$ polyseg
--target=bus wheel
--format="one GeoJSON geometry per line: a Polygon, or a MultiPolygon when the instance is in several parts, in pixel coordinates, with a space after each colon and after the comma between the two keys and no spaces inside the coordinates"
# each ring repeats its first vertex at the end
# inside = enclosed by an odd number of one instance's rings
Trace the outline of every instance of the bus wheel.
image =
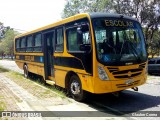
{"type": "Polygon", "coordinates": [[[78,77],[79,76],[74,75],[70,78],[69,91],[69,92],[73,99],[80,102],[80,101],[84,101],[86,97],[86,94],[84,90],[82,90],[82,86],[80,81],[78,77]]]}
{"type": "Polygon", "coordinates": [[[24,65],[24,77],[27,78],[29,77],[28,66],[26,65],[24,65]]]}

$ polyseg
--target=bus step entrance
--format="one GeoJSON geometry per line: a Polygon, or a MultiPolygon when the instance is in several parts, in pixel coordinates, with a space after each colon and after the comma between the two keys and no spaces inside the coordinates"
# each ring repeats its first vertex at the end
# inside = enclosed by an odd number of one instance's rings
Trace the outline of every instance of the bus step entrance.
{"type": "Polygon", "coordinates": [[[55,85],[55,81],[51,80],[46,80],[46,83],[51,85],[55,85]]]}

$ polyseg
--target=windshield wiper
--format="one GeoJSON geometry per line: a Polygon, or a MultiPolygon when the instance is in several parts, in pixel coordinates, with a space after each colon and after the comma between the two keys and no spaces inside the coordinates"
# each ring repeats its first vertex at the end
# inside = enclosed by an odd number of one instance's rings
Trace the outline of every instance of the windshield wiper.
{"type": "Polygon", "coordinates": [[[130,41],[125,40],[122,46],[119,59],[117,60],[120,61],[123,55],[122,53],[124,49],[124,48],[132,50],[131,51],[131,52],[135,57],[138,62],[141,60],[139,56],[137,51],[133,45],[130,41]],[[125,47],[126,46],[128,47],[125,47]]]}
{"type": "MultiPolygon", "coordinates": [[[[133,54],[136,58],[138,62],[141,61],[141,60],[136,49],[133,45],[133,43],[129,42],[128,44],[130,45],[132,50],[131,50],[133,54]]],[[[129,48],[130,48],[130,47],[129,46],[129,48]]]]}
{"type": "Polygon", "coordinates": [[[122,53],[124,46],[124,45],[126,41],[124,42],[123,43],[123,44],[121,48],[119,59],[116,60],[119,61],[120,61],[123,54],[122,53]]]}

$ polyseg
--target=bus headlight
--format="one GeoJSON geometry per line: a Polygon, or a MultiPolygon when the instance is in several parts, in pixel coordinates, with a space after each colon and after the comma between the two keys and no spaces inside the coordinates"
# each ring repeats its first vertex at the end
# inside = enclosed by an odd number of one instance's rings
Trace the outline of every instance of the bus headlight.
{"type": "Polygon", "coordinates": [[[103,80],[109,80],[109,78],[103,67],[102,67],[98,65],[98,74],[100,79],[103,80]]]}

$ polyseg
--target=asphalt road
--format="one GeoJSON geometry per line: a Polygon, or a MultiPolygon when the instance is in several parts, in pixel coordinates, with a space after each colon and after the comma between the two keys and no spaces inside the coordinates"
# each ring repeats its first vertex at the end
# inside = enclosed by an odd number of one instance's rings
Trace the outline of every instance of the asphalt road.
{"type": "MultiPolygon", "coordinates": [[[[123,115],[128,116],[128,119],[141,119],[148,120],[153,119],[157,120],[159,118],[157,117],[151,117],[154,116],[159,115],[160,118],[160,76],[148,76],[148,78],[147,83],[143,85],[138,87],[140,91],[136,92],[131,89],[122,91],[119,97],[116,97],[110,94],[96,95],[90,95],[89,98],[90,96],[89,102],[85,103],[87,105],[99,111],[105,111],[105,113],[107,113],[117,115],[123,115]],[[146,117],[149,116],[150,114],[150,117],[146,117]]],[[[13,61],[0,60],[0,65],[13,70],[19,72],[23,73],[23,71],[19,69],[13,61]]]]}

